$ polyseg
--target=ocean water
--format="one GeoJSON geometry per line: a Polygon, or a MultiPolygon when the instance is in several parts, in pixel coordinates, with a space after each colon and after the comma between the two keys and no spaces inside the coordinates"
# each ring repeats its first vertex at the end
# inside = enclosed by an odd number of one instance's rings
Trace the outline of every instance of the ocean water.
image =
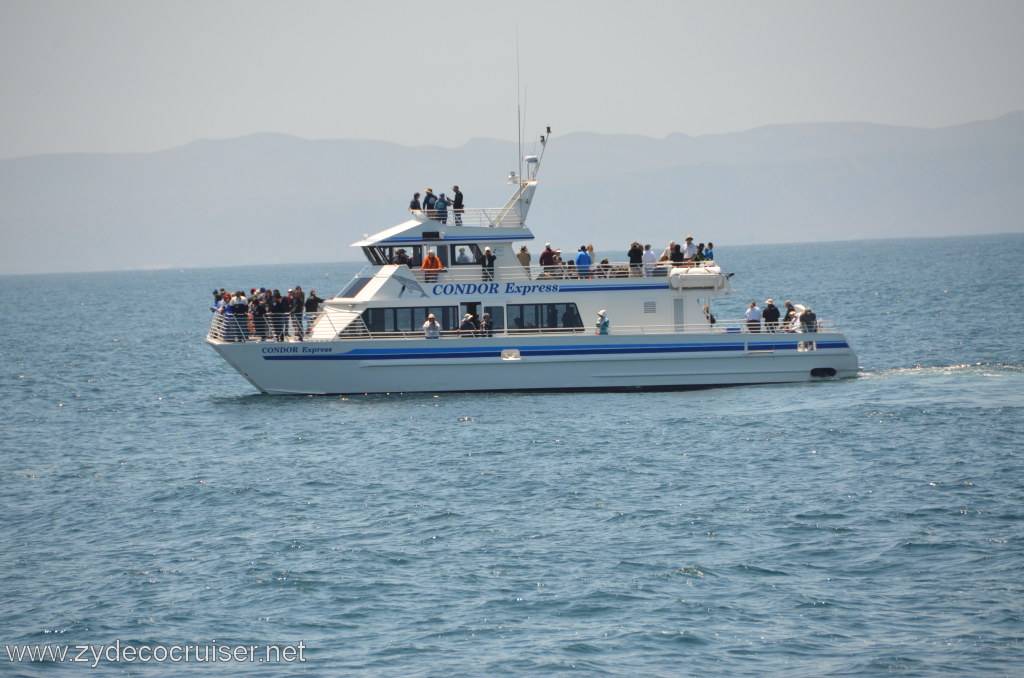
{"type": "Polygon", "coordinates": [[[259,394],[203,343],[212,288],[269,285],[336,293],[360,266],[347,264],[0,277],[2,443],[0,494],[0,675],[67,675],[552,676],[1020,676],[1024,670],[1024,329],[1022,318],[1024,235],[959,238],[715,248],[737,291],[715,307],[719,317],[740,315],[749,300],[792,299],[839,323],[860,355],[861,377],[813,384],[741,387],[663,393],[457,394],[344,397],[273,397],[259,394]],[[121,647],[299,646],[305,661],[130,661],[10,660],[24,646],[121,647]]]}

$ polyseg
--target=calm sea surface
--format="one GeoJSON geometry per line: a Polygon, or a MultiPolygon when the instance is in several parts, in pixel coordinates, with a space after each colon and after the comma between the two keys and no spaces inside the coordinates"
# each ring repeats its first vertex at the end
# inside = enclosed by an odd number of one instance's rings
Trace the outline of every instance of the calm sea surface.
{"type": "Polygon", "coordinates": [[[860,355],[860,378],[811,384],[629,394],[459,394],[346,397],[262,396],[203,343],[213,287],[294,286],[334,295],[360,266],[343,264],[120,273],[0,277],[2,444],[0,452],[0,644],[0,675],[153,675],[596,676],[1020,676],[1024,670],[1024,274],[1024,235],[944,239],[715,248],[738,293],[715,306],[718,316],[739,316],[749,300],[792,299],[839,323],[860,355]],[[305,663],[99,661],[99,666],[7,659],[14,645],[171,646],[294,645],[303,642],[305,663]]]}

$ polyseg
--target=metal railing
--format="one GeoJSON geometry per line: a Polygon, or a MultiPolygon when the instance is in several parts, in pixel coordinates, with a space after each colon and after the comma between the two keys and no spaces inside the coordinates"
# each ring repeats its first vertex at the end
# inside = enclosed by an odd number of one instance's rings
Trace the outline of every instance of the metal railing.
{"type": "Polygon", "coordinates": [[[487,208],[465,208],[458,211],[450,207],[444,210],[433,209],[409,210],[415,218],[426,221],[435,221],[442,225],[488,227],[523,227],[523,222],[518,212],[513,209],[503,207],[487,208]]]}
{"type": "MultiPolygon", "coordinates": [[[[479,263],[454,263],[443,269],[426,270],[412,266],[410,270],[418,281],[429,283],[448,283],[492,281],[551,280],[586,280],[629,279],[666,277],[674,266],[663,263],[651,268],[640,266],[632,266],[627,262],[611,262],[607,264],[592,264],[587,271],[582,271],[566,263],[547,266],[535,264],[525,267],[519,265],[497,266],[492,269],[492,274],[479,263]]],[[[684,266],[693,269],[714,267],[714,262],[693,262],[684,266]]],[[[372,266],[366,267],[370,270],[376,267],[372,266]]]]}
{"type": "MultiPolygon", "coordinates": [[[[421,329],[374,331],[368,328],[359,313],[350,310],[327,308],[317,313],[251,315],[214,314],[207,337],[211,340],[229,342],[286,341],[308,341],[319,342],[352,339],[420,339],[425,337],[421,329]]],[[[754,327],[744,319],[717,319],[716,324],[697,323],[650,325],[628,325],[616,324],[612,316],[609,335],[664,335],[701,333],[724,334],[778,334],[783,335],[839,332],[830,321],[817,320],[815,331],[808,332],[808,328],[798,323],[783,327],[781,323],[771,326],[763,322],[754,327]]],[[[441,330],[441,338],[478,337],[488,336],[497,337],[583,335],[596,333],[596,327],[555,327],[497,328],[486,335],[480,331],[441,330]]]]}

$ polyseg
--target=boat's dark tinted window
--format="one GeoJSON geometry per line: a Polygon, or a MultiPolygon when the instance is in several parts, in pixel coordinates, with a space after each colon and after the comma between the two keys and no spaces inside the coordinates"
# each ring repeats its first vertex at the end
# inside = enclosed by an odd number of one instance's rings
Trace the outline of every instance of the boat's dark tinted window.
{"type": "Polygon", "coordinates": [[[370,277],[356,277],[349,284],[338,296],[344,298],[348,298],[355,297],[366,285],[372,278],[370,277]]]}
{"type": "Polygon", "coordinates": [[[504,307],[500,306],[484,306],[484,312],[489,313],[492,321],[494,330],[505,329],[504,307]]]}
{"type": "Polygon", "coordinates": [[[428,314],[433,313],[444,331],[457,328],[458,307],[451,307],[411,307],[373,308],[365,310],[362,314],[363,320],[369,332],[420,332],[428,314]]]}
{"type": "Polygon", "coordinates": [[[509,329],[571,328],[582,328],[582,320],[575,303],[558,303],[556,304],[510,304],[507,307],[509,329]]]}

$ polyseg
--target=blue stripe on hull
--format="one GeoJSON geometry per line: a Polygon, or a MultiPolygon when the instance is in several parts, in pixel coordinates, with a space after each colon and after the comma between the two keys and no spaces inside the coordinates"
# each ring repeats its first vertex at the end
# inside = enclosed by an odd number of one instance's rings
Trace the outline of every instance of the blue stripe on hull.
{"type": "MultiPolygon", "coordinates": [[[[596,346],[576,346],[525,348],[517,346],[500,346],[474,349],[470,348],[449,347],[428,348],[416,350],[404,349],[355,349],[343,354],[319,355],[263,355],[263,360],[392,360],[438,358],[499,358],[503,349],[518,349],[522,357],[539,356],[615,355],[632,354],[636,355],[666,353],[711,352],[744,352],[748,347],[743,343],[715,344],[639,344],[596,346]]],[[[797,350],[798,342],[786,342],[749,344],[749,350],[797,350]]],[[[818,349],[837,349],[850,348],[846,341],[817,342],[818,349]]]]}

